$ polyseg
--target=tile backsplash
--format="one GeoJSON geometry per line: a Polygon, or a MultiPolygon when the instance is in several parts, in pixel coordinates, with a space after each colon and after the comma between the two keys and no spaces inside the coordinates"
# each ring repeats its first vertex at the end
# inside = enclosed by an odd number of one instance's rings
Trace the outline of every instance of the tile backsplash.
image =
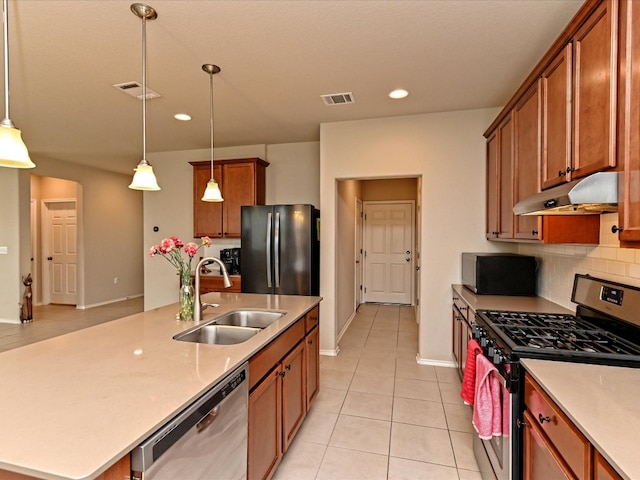
{"type": "Polygon", "coordinates": [[[611,233],[611,227],[618,222],[618,214],[601,215],[600,245],[555,245],[519,244],[517,252],[524,255],[534,255],[540,262],[538,281],[538,295],[575,311],[575,305],[570,301],[574,277],[575,273],[586,274],[621,283],[640,287],[640,249],[620,248],[617,234],[611,233]]]}

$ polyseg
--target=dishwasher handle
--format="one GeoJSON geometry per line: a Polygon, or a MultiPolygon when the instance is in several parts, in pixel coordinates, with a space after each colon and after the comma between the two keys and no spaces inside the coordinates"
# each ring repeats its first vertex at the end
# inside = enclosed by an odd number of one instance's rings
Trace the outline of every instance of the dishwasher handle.
{"type": "Polygon", "coordinates": [[[200,433],[207,429],[214,422],[218,416],[220,409],[220,405],[217,405],[214,409],[209,412],[205,417],[196,424],[196,428],[198,433],[200,433]]]}

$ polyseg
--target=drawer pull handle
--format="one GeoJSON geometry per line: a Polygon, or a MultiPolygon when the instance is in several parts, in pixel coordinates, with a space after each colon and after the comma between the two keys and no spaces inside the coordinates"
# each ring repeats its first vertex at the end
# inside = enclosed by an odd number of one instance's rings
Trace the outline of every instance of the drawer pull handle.
{"type": "Polygon", "coordinates": [[[543,424],[545,421],[550,423],[551,422],[551,418],[548,416],[544,416],[540,413],[538,416],[538,417],[540,424],[543,424]]]}
{"type": "Polygon", "coordinates": [[[285,366],[286,370],[290,371],[292,367],[291,368],[291,364],[285,366]]]}

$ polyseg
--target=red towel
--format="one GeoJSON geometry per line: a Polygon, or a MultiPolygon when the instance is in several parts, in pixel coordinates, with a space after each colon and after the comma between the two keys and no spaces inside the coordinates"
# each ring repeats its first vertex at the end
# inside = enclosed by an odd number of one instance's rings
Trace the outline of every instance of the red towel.
{"type": "Polygon", "coordinates": [[[475,339],[471,339],[468,343],[463,380],[461,390],[461,396],[465,403],[469,405],[474,405],[475,388],[476,366],[476,355],[482,353],[482,349],[475,339]]]}
{"type": "Polygon", "coordinates": [[[473,414],[473,425],[481,439],[488,440],[495,436],[502,436],[502,428],[501,387],[496,375],[491,373],[497,371],[495,367],[484,355],[478,354],[476,360],[476,390],[473,414]]]}

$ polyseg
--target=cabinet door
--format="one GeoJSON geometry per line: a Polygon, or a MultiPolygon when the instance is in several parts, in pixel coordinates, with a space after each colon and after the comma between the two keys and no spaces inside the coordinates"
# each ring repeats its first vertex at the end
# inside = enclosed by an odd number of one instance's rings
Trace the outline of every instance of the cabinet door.
{"type": "MultiPolygon", "coordinates": [[[[204,202],[200,200],[211,177],[211,170],[209,164],[193,166],[193,201],[194,223],[194,237],[208,236],[214,238],[222,238],[222,204],[214,202],[204,202]]],[[[221,189],[222,187],[222,178],[220,165],[214,165],[213,174],[221,189]]]]}
{"type": "Polygon", "coordinates": [[[256,205],[256,199],[255,174],[256,168],[255,163],[239,163],[237,164],[225,164],[223,167],[223,177],[224,183],[222,192],[224,200],[223,205],[223,236],[229,238],[241,238],[241,206],[248,205],[256,205]]]}
{"type": "MultiPolygon", "coordinates": [[[[622,480],[622,478],[611,466],[602,456],[598,451],[595,451],[594,460],[594,480],[622,480]]],[[[629,0],[634,1],[636,0],[629,0]]]]}
{"type": "Polygon", "coordinates": [[[498,128],[499,133],[498,137],[499,145],[499,230],[498,238],[513,238],[513,208],[514,204],[513,199],[513,123],[511,114],[498,128]]]}
{"type": "Polygon", "coordinates": [[[315,397],[319,390],[319,327],[315,327],[305,338],[305,351],[306,373],[306,409],[308,412],[311,402],[315,397]]]}
{"type": "Polygon", "coordinates": [[[563,480],[575,478],[571,472],[565,465],[562,459],[550,443],[545,437],[536,427],[536,421],[528,411],[524,411],[524,416],[523,445],[523,476],[524,480],[563,480]]]}
{"type": "Polygon", "coordinates": [[[464,318],[461,322],[461,335],[461,359],[459,367],[461,376],[461,378],[464,378],[464,372],[466,364],[467,354],[468,348],[468,344],[472,337],[472,329],[470,325],[464,318]]]}
{"type": "Polygon", "coordinates": [[[455,363],[456,363],[459,374],[462,372],[462,362],[461,347],[462,325],[462,320],[461,315],[457,308],[454,305],[452,312],[453,332],[452,347],[452,351],[455,363]]]}
{"type": "Polygon", "coordinates": [[[282,437],[283,445],[282,452],[286,452],[306,414],[306,401],[304,355],[304,342],[300,342],[282,361],[282,426],[283,430],[282,437]]]}
{"type": "Polygon", "coordinates": [[[591,173],[616,166],[615,152],[617,73],[617,12],[618,2],[603,1],[594,11],[585,23],[574,35],[574,80],[573,115],[574,123],[573,168],[571,179],[583,177],[591,173]]]}
{"type": "MultiPolygon", "coordinates": [[[[632,0],[627,0],[620,3],[621,28],[620,77],[619,102],[618,157],[619,163],[625,167],[620,179],[619,226],[624,229],[619,233],[619,239],[623,242],[640,242],[640,4],[632,0]]],[[[635,246],[631,243],[622,246],[635,246]]]]}
{"type": "Polygon", "coordinates": [[[282,458],[281,439],[281,377],[282,369],[278,366],[249,394],[248,413],[248,480],[263,480],[270,477],[282,458]]]}
{"type": "Polygon", "coordinates": [[[541,189],[545,189],[567,181],[567,173],[571,166],[571,130],[572,62],[572,43],[569,43],[555,58],[542,74],[541,81],[542,107],[542,134],[541,189]]]}
{"type": "Polygon", "coordinates": [[[499,232],[498,216],[499,204],[499,173],[498,150],[498,137],[496,129],[487,139],[486,153],[487,157],[486,163],[487,173],[486,183],[487,187],[486,200],[486,239],[492,239],[496,238],[499,232]]]}
{"type": "MultiPolygon", "coordinates": [[[[515,107],[513,113],[514,143],[514,184],[513,201],[514,205],[525,198],[540,191],[539,181],[541,128],[541,99],[539,81],[530,87],[521,100],[515,107]]],[[[539,216],[514,216],[514,238],[541,240],[540,220],[539,216]]]]}

